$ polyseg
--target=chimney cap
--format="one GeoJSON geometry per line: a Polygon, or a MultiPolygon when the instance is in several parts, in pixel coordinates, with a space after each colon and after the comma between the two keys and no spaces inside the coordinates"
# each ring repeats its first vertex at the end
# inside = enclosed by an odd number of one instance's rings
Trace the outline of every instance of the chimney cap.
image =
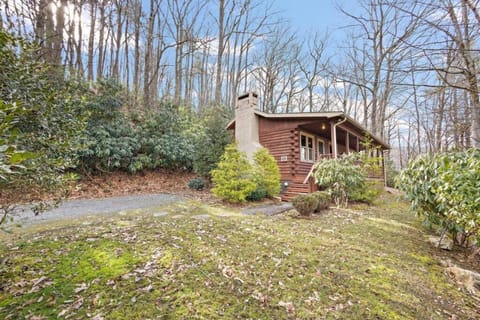
{"type": "Polygon", "coordinates": [[[251,94],[254,98],[258,98],[258,94],[255,92],[248,92],[243,94],[238,97],[238,100],[242,100],[249,97],[251,94]]]}

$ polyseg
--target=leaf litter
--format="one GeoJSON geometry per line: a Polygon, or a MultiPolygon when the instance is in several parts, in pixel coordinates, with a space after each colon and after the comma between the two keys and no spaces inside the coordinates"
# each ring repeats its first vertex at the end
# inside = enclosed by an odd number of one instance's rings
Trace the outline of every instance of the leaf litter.
{"type": "Polygon", "coordinates": [[[386,205],[360,210],[335,210],[309,220],[292,219],[294,212],[268,217],[231,214],[226,217],[212,214],[210,219],[194,219],[194,215],[210,214],[208,205],[192,202],[160,209],[170,215],[155,216],[141,212],[93,220],[87,224],[56,225],[29,233],[8,235],[0,247],[2,259],[0,278],[3,287],[0,292],[0,318],[9,319],[114,319],[159,318],[186,319],[197,318],[220,319],[255,318],[297,319],[332,318],[414,319],[418,318],[447,319],[455,318],[474,319],[479,315],[476,301],[447,282],[440,266],[436,262],[436,252],[422,241],[422,229],[403,203],[396,203],[394,199],[387,199],[386,205]],[[175,213],[182,214],[182,219],[171,219],[175,213]],[[429,256],[423,260],[414,257],[429,256]]]}

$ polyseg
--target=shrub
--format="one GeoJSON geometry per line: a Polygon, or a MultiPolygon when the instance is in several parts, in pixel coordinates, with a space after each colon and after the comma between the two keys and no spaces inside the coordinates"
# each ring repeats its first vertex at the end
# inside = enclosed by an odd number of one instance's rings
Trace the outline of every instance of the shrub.
{"type": "Polygon", "coordinates": [[[387,160],[385,161],[386,179],[386,186],[391,188],[395,188],[395,182],[396,178],[399,173],[399,171],[394,168],[393,161],[391,160],[387,160]]]}
{"type": "MultiPolygon", "coordinates": [[[[134,130],[125,117],[119,116],[109,123],[105,123],[89,124],[88,136],[83,140],[86,148],[79,152],[81,169],[88,171],[111,171],[117,169],[127,169],[130,165],[138,150],[138,144],[134,136],[134,130]]],[[[137,163],[135,169],[140,168],[137,163]]]]}
{"type": "Polygon", "coordinates": [[[380,193],[380,191],[378,187],[374,181],[366,181],[363,186],[355,189],[351,192],[350,196],[350,200],[356,202],[360,202],[368,204],[372,204],[376,198],[377,198],[380,193]]]}
{"type": "Polygon", "coordinates": [[[274,158],[270,154],[266,148],[260,148],[253,154],[254,162],[254,177],[259,189],[265,192],[265,197],[271,197],[279,194],[280,190],[280,174],[278,166],[274,158]]]}
{"type": "Polygon", "coordinates": [[[247,196],[246,200],[251,201],[258,201],[263,199],[267,197],[267,191],[263,188],[259,186],[257,186],[257,188],[247,196]]]}
{"type": "Polygon", "coordinates": [[[335,159],[325,159],[316,164],[314,171],[315,182],[326,190],[332,197],[337,207],[341,205],[347,206],[352,193],[356,190],[363,187],[366,179],[366,174],[360,166],[355,164],[356,158],[355,154],[345,155],[335,159]]]}
{"type": "Polygon", "coordinates": [[[226,146],[225,151],[216,169],[212,170],[211,174],[214,185],[212,189],[213,194],[223,199],[233,203],[240,202],[244,202],[248,196],[257,188],[256,184],[252,179],[252,168],[245,154],[239,151],[235,143],[226,146]]]}
{"type": "Polygon", "coordinates": [[[315,212],[320,212],[329,208],[331,201],[331,197],[329,193],[325,191],[319,191],[312,193],[312,195],[317,198],[318,204],[315,210],[315,212]]]}
{"type": "Polygon", "coordinates": [[[123,170],[133,173],[147,169],[155,169],[161,167],[165,169],[174,169],[191,170],[193,160],[193,144],[196,128],[193,124],[191,113],[188,109],[167,104],[160,105],[157,111],[143,114],[125,114],[120,112],[121,98],[121,87],[110,86],[104,90],[100,82],[99,87],[99,95],[91,98],[88,104],[90,111],[96,117],[89,120],[88,136],[85,140],[86,150],[80,151],[81,169],[88,171],[102,171],[123,170]],[[105,93],[114,96],[109,98],[102,97],[105,93]]]}
{"type": "Polygon", "coordinates": [[[311,215],[318,206],[318,197],[312,194],[306,194],[304,195],[300,195],[296,197],[292,200],[292,204],[297,211],[303,216],[307,216],[311,215]]]}
{"type": "Polygon", "coordinates": [[[211,171],[216,167],[225,148],[228,144],[232,143],[233,135],[225,129],[227,122],[224,116],[225,112],[220,110],[217,108],[212,108],[204,114],[202,119],[200,131],[194,142],[193,159],[193,168],[194,172],[204,177],[209,177],[211,171]]]}
{"type": "Polygon", "coordinates": [[[188,186],[190,189],[199,191],[204,189],[205,187],[205,181],[201,178],[194,178],[188,182],[188,186]]]}
{"type": "Polygon", "coordinates": [[[77,152],[82,149],[81,138],[84,134],[86,125],[84,103],[85,87],[72,80],[67,81],[55,76],[55,67],[44,64],[38,58],[38,48],[30,43],[0,30],[0,224],[7,216],[10,209],[19,203],[30,203],[47,198],[61,198],[68,189],[68,183],[75,179],[75,175],[67,173],[77,165],[77,152]]]}
{"type": "Polygon", "coordinates": [[[453,240],[462,245],[466,245],[471,237],[475,238],[480,242],[480,200],[479,196],[480,184],[480,149],[472,149],[467,151],[422,156],[410,161],[409,166],[400,173],[397,179],[397,184],[400,189],[405,192],[407,198],[410,202],[413,209],[429,223],[437,225],[451,234],[453,240]]]}

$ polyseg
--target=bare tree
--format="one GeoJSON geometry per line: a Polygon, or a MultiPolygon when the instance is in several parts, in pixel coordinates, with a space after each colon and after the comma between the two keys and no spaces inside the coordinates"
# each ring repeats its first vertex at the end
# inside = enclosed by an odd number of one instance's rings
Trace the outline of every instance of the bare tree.
{"type": "Polygon", "coordinates": [[[360,3],[364,11],[360,14],[355,14],[342,10],[344,14],[353,20],[358,31],[356,37],[362,46],[350,48],[356,52],[355,56],[359,58],[364,71],[363,79],[357,79],[347,75],[341,76],[341,80],[362,87],[366,90],[368,102],[365,108],[370,112],[365,112],[365,116],[368,120],[368,127],[372,132],[380,137],[384,137],[384,128],[393,99],[398,88],[398,84],[402,82],[404,77],[401,72],[402,62],[407,61],[409,51],[404,43],[414,36],[419,21],[403,13],[396,7],[383,0],[364,0],[360,3]]]}
{"type": "Polygon", "coordinates": [[[301,71],[303,79],[305,80],[305,86],[308,96],[308,103],[309,111],[313,112],[316,108],[321,110],[326,108],[328,104],[328,100],[325,95],[323,102],[324,102],[323,106],[319,106],[319,101],[315,99],[315,95],[318,94],[316,88],[325,89],[321,84],[325,84],[327,75],[326,71],[327,69],[328,60],[325,56],[326,42],[326,36],[322,36],[316,32],[311,35],[308,35],[305,42],[306,52],[302,55],[298,61],[299,67],[301,71]]]}
{"type": "Polygon", "coordinates": [[[299,71],[298,67],[297,58],[299,51],[295,40],[296,36],[288,26],[278,26],[273,29],[269,37],[266,37],[263,42],[263,51],[257,53],[255,60],[257,66],[253,73],[261,93],[261,109],[266,112],[276,113],[281,101],[285,105],[286,92],[290,82],[294,80],[299,71]]]}

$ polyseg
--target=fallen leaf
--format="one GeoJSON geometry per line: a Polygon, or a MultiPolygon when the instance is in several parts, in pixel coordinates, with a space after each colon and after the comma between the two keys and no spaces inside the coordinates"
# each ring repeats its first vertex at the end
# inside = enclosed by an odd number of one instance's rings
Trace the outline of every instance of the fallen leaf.
{"type": "Polygon", "coordinates": [[[285,307],[286,311],[290,314],[295,312],[295,307],[293,303],[291,302],[286,302],[280,301],[278,304],[278,306],[283,307],[285,307]]]}
{"type": "Polygon", "coordinates": [[[58,318],[62,317],[68,312],[69,308],[66,308],[62,310],[57,316],[58,318]]]}
{"type": "Polygon", "coordinates": [[[76,293],[76,294],[86,290],[86,288],[87,290],[89,286],[85,283],[83,283],[78,287],[73,291],[76,293]]]}
{"type": "Polygon", "coordinates": [[[48,279],[47,277],[43,276],[42,276],[33,283],[33,287],[37,286],[44,281],[48,279]]]}
{"type": "Polygon", "coordinates": [[[83,304],[83,299],[84,301],[83,297],[81,297],[75,301],[72,305],[71,307],[76,310],[78,310],[83,304]]]}

